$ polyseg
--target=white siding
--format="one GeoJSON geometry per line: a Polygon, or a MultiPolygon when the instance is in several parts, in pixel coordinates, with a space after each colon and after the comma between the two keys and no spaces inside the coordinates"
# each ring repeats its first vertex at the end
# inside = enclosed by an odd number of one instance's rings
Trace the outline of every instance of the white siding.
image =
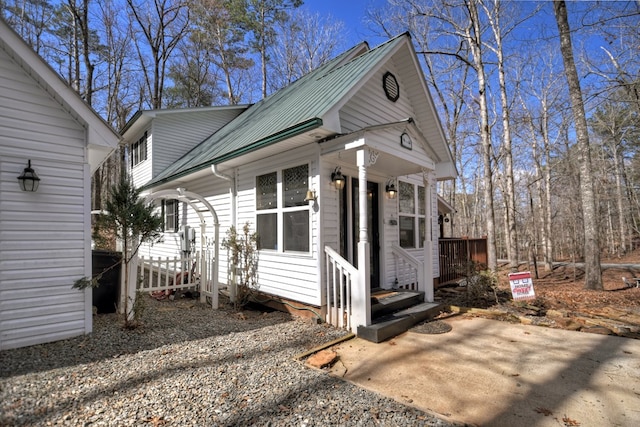
{"type": "Polygon", "coordinates": [[[91,332],[91,292],[71,289],[75,280],[90,274],[90,243],[88,201],[90,183],[85,149],[86,139],[85,130],[7,56],[0,49],[0,350],[47,342],[91,332]],[[40,187],[36,193],[20,192],[17,179],[29,159],[41,180],[40,187]]]}
{"type": "MultiPolygon", "coordinates": [[[[147,159],[134,166],[131,170],[131,176],[134,186],[139,188],[148,182],[152,179],[153,153],[153,139],[151,133],[147,130],[144,131],[147,132],[147,159]]],[[[144,135],[143,131],[134,141],[138,141],[144,135]]],[[[125,167],[131,168],[130,159],[126,159],[129,164],[125,167]]]]}
{"type": "MultiPolygon", "coordinates": [[[[319,230],[320,211],[311,210],[311,252],[307,254],[296,254],[262,250],[259,255],[258,271],[260,291],[309,304],[320,305],[320,282],[318,253],[320,241],[319,230]]],[[[319,148],[315,144],[282,153],[276,157],[266,158],[258,162],[245,165],[238,170],[237,223],[238,227],[242,227],[247,221],[255,228],[256,217],[255,212],[255,177],[259,175],[306,163],[310,164],[310,188],[320,194],[319,161],[319,148]]],[[[320,197],[317,202],[320,207],[324,201],[320,197]]]]}
{"type": "Polygon", "coordinates": [[[400,76],[393,67],[383,67],[341,108],[340,113],[341,126],[343,133],[353,132],[371,125],[387,123],[401,120],[414,116],[413,111],[409,103],[409,99],[400,76]],[[400,97],[395,103],[387,99],[382,88],[382,76],[386,71],[390,71],[395,75],[399,82],[400,86],[400,97]]]}

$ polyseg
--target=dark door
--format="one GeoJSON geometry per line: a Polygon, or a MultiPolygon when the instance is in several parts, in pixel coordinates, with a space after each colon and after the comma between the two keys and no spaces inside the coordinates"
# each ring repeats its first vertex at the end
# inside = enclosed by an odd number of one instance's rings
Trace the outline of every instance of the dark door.
{"type": "MultiPolygon", "coordinates": [[[[373,182],[367,182],[367,208],[368,214],[367,219],[368,237],[370,245],[370,260],[371,288],[378,288],[380,284],[380,269],[379,265],[380,257],[379,231],[378,184],[373,182]]],[[[352,236],[354,260],[354,265],[358,267],[357,253],[358,255],[357,246],[359,239],[359,205],[358,201],[359,187],[359,182],[357,178],[352,178],[352,189],[351,193],[352,213],[352,236]]]]}

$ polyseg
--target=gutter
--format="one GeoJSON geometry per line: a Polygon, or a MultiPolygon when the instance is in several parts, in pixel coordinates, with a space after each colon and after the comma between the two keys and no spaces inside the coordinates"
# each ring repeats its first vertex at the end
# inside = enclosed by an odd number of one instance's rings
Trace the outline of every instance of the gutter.
{"type": "Polygon", "coordinates": [[[217,164],[212,164],[210,168],[212,173],[214,176],[230,182],[230,188],[229,193],[231,209],[231,225],[235,227],[237,222],[236,219],[236,205],[237,191],[236,187],[235,178],[229,175],[225,174],[221,172],[217,169],[217,164]]]}

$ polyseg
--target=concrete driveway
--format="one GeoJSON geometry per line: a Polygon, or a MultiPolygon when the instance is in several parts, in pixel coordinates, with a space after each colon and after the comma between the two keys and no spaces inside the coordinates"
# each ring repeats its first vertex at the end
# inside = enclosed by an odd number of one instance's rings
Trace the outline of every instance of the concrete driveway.
{"type": "Polygon", "coordinates": [[[333,346],[339,357],[329,373],[361,386],[452,421],[482,426],[640,426],[640,340],[523,325],[485,319],[459,316],[443,320],[453,327],[450,332],[433,335],[409,332],[378,345],[358,338],[333,346]]]}

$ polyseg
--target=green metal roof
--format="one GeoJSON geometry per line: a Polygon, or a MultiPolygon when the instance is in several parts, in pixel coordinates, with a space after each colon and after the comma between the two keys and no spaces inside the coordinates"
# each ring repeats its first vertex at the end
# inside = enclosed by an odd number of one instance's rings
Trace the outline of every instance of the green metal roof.
{"type": "Polygon", "coordinates": [[[363,48],[362,43],[347,51],[291,84],[250,107],[244,112],[182,157],[162,172],[145,187],[149,187],[175,179],[283,140],[316,128],[322,125],[322,117],[344,98],[369,73],[399,45],[409,39],[409,34],[405,33],[357,56],[350,58],[354,53],[363,48]]]}

